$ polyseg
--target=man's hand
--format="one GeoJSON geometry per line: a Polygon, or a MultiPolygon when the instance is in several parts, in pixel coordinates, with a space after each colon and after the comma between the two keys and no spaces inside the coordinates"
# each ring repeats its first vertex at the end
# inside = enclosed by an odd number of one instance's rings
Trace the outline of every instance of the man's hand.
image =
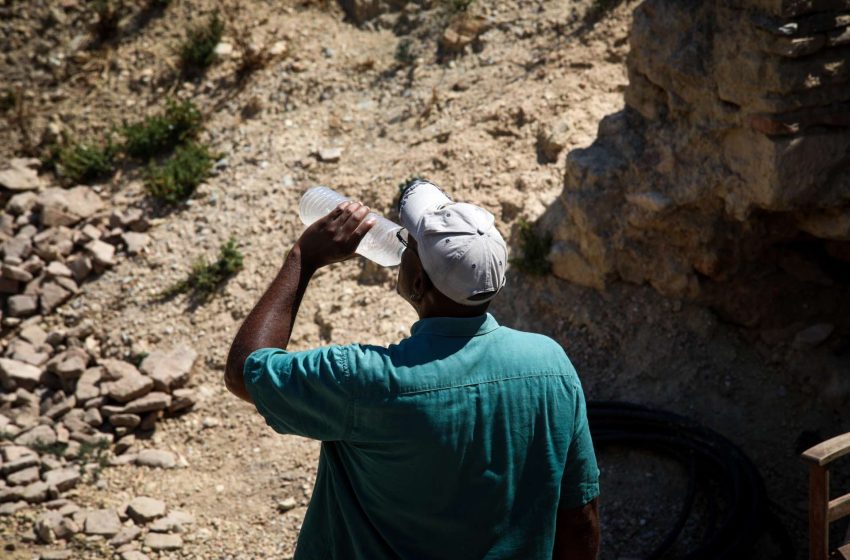
{"type": "Polygon", "coordinates": [[[314,270],[332,263],[344,261],[353,257],[358,246],[362,239],[375,224],[375,218],[366,218],[370,209],[358,202],[342,202],[327,215],[313,223],[304,232],[295,244],[301,254],[303,265],[314,270]]]}
{"type": "Polygon", "coordinates": [[[600,541],[600,530],[598,514],[598,499],[594,499],[583,507],[569,510],[559,510],[557,514],[555,539],[553,555],[553,560],[596,560],[599,551],[600,541]]]}

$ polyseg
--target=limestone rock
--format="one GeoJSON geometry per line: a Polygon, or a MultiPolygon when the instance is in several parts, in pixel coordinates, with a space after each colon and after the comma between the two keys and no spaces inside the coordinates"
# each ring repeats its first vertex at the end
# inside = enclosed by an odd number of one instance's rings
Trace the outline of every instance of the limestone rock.
{"type": "Polygon", "coordinates": [[[14,191],[25,191],[37,189],[42,185],[35,170],[40,164],[39,160],[35,159],[15,158],[8,162],[7,166],[0,171],[0,187],[14,191]]]}
{"type": "Polygon", "coordinates": [[[154,384],[153,380],[148,377],[142,375],[136,371],[135,373],[128,374],[115,381],[104,384],[103,389],[110,398],[122,403],[129,402],[144,396],[150,392],[153,388],[154,384]]]}
{"type": "Polygon", "coordinates": [[[8,298],[7,303],[8,314],[12,317],[26,317],[32,315],[38,311],[38,298],[33,295],[15,295],[8,298]]]}
{"type": "Polygon", "coordinates": [[[341,159],[342,153],[342,149],[335,147],[326,147],[318,150],[318,157],[320,161],[327,163],[333,163],[337,162],[341,159]]]}
{"type": "Polygon", "coordinates": [[[126,545],[136,539],[141,534],[142,530],[134,525],[129,527],[124,527],[113,537],[109,541],[110,545],[116,548],[126,545]]]}
{"type": "Polygon", "coordinates": [[[115,246],[114,246],[99,240],[94,240],[85,245],[85,249],[92,259],[95,265],[103,267],[111,267],[114,263],[115,246]]]}
{"type": "Polygon", "coordinates": [[[182,548],[183,544],[182,539],[179,534],[158,533],[152,532],[146,535],[144,539],[144,545],[154,551],[171,550],[176,550],[182,548]]]}
{"type": "Polygon", "coordinates": [[[122,527],[121,521],[116,511],[112,509],[103,509],[99,510],[93,510],[88,512],[85,517],[84,528],[85,533],[91,535],[102,535],[111,537],[119,532],[122,527]]]}
{"type": "Polygon", "coordinates": [[[38,204],[41,210],[41,216],[42,224],[47,227],[58,226],[71,226],[82,220],[90,217],[104,207],[99,195],[89,187],[83,186],[78,186],[68,190],[55,187],[47,188],[39,195],[38,204]]]}
{"type": "Polygon", "coordinates": [[[167,408],[171,403],[171,395],[161,392],[151,392],[144,396],[128,403],[123,409],[123,413],[128,414],[137,414],[147,412],[163,410],[167,408]]]}
{"type": "Polygon", "coordinates": [[[56,443],[56,433],[53,428],[47,425],[42,424],[22,433],[15,438],[15,444],[22,445],[29,447],[33,447],[39,445],[48,446],[56,443]]]}
{"type": "Polygon", "coordinates": [[[25,487],[22,493],[23,500],[29,503],[40,503],[46,501],[49,495],[49,487],[45,482],[37,481],[25,487]]]}
{"type": "Polygon", "coordinates": [[[75,467],[69,467],[48,471],[44,476],[44,480],[49,486],[57,488],[61,492],[67,491],[76,486],[80,479],[80,475],[79,470],[75,467]]]}
{"type": "Polygon", "coordinates": [[[166,511],[166,505],[163,501],[148,497],[142,496],[135,498],[128,504],[127,513],[133,521],[139,524],[146,524],[153,520],[164,516],[166,511]]]}
{"type": "Polygon", "coordinates": [[[140,370],[153,379],[157,390],[166,391],[181,387],[188,381],[192,367],[197,357],[197,352],[185,345],[180,345],[167,352],[156,350],[152,351],[140,364],[140,370]]]}
{"type": "Polygon", "coordinates": [[[569,123],[564,119],[560,119],[538,129],[536,146],[538,153],[538,159],[543,163],[552,163],[557,161],[559,155],[567,146],[569,139],[569,123]]]}
{"type": "Polygon", "coordinates": [[[141,252],[147,245],[149,241],[148,235],[131,231],[129,232],[125,232],[121,235],[126,248],[128,255],[135,255],[141,252]]]}
{"type": "Polygon", "coordinates": [[[41,289],[40,301],[43,314],[48,315],[57,307],[72,297],[73,293],[56,282],[51,281],[44,284],[41,289]]]}
{"type": "Polygon", "coordinates": [[[195,518],[189,513],[177,510],[173,510],[165,516],[155,520],[148,528],[154,532],[183,532],[187,526],[195,524],[195,518]]]}
{"type": "Polygon", "coordinates": [[[156,468],[172,468],[176,466],[177,462],[176,456],[172,453],[168,451],[152,449],[146,449],[141,451],[140,451],[136,459],[136,463],[140,465],[156,468]]]}
{"type": "Polygon", "coordinates": [[[42,381],[43,370],[41,368],[19,361],[6,358],[0,358],[0,382],[4,387],[11,388],[21,387],[30,390],[42,381]]]}

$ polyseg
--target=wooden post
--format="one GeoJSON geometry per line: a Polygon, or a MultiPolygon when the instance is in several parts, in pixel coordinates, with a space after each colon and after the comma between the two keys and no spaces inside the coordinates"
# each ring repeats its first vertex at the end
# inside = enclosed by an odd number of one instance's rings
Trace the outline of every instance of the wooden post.
{"type": "Polygon", "coordinates": [[[829,552],[829,522],[828,518],[829,496],[829,472],[827,467],[812,463],[810,467],[810,483],[809,502],[810,560],[828,560],[829,552]]]}

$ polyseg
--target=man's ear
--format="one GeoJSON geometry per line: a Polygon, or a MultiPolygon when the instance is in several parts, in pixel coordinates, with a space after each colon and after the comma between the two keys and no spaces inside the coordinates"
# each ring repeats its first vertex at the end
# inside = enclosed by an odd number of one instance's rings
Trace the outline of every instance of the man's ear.
{"type": "Polygon", "coordinates": [[[427,273],[421,263],[420,264],[417,271],[413,279],[412,286],[414,293],[418,294],[422,296],[433,289],[433,285],[427,273]]]}

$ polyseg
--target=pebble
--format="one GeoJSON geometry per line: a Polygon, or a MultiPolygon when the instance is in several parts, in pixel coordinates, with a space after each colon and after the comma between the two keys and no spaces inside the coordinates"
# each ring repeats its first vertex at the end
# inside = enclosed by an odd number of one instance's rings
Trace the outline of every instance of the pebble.
{"type": "Polygon", "coordinates": [[[175,454],[165,450],[149,449],[144,449],[139,452],[136,460],[136,464],[154,468],[174,468],[177,462],[175,454]]]}

